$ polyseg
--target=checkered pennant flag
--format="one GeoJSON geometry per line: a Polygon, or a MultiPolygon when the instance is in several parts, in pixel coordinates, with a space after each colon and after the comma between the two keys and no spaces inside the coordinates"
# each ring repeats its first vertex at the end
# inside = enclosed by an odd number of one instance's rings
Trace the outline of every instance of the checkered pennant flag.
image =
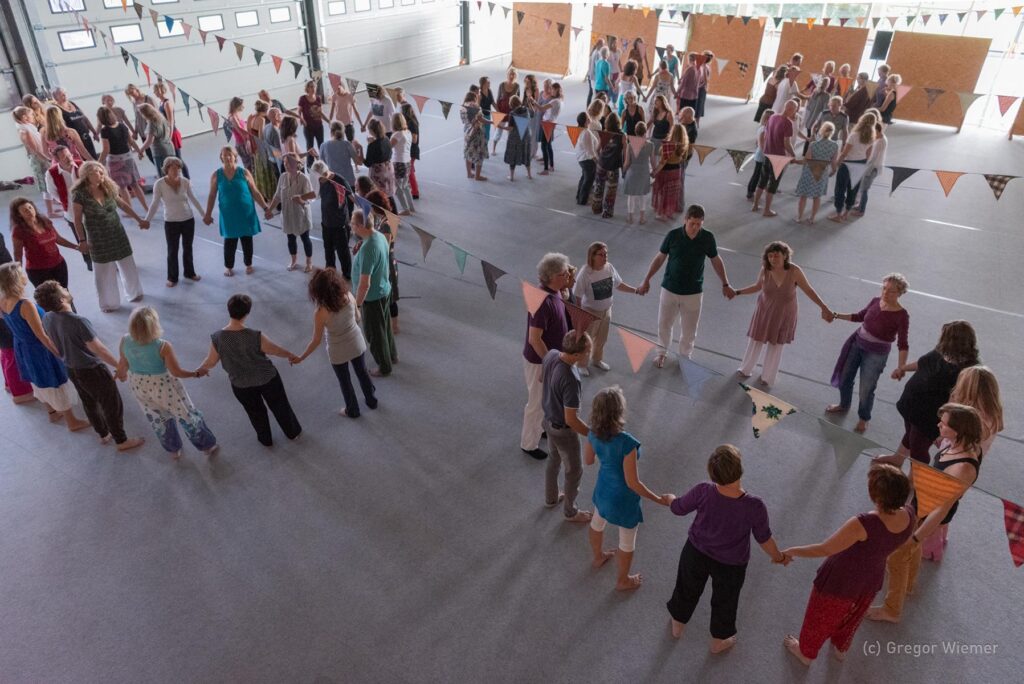
{"type": "Polygon", "coordinates": [[[745,62],[741,61],[736,61],[736,64],[741,74],[745,75],[749,68],[749,64],[745,62]]]}

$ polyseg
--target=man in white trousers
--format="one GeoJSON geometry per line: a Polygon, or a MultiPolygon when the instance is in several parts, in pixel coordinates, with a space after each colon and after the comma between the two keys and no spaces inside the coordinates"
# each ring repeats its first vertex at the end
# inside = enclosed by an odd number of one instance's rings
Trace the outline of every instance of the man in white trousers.
{"type": "Polygon", "coordinates": [[[650,288],[650,281],[667,260],[665,272],[662,280],[659,307],[659,349],[653,363],[657,368],[663,367],[676,321],[681,318],[681,332],[679,344],[679,355],[691,359],[701,311],[705,260],[709,259],[722,284],[723,295],[729,300],[737,295],[729,284],[723,260],[718,254],[716,242],[712,233],[703,229],[705,214],[703,206],[694,204],[686,210],[684,226],[675,228],[666,235],[658,253],[652,261],[647,275],[638,290],[638,294],[646,294],[650,288]]]}

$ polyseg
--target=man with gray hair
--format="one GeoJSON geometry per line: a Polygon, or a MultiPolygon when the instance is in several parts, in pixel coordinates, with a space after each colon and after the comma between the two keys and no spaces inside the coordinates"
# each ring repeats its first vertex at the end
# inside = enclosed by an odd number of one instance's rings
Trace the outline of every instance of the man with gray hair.
{"type": "Polygon", "coordinates": [[[547,458],[547,453],[538,447],[542,435],[544,412],[542,405],[543,388],[542,381],[542,363],[550,349],[560,350],[564,339],[571,326],[560,292],[568,286],[570,276],[568,256],[560,253],[548,253],[542,258],[537,267],[539,284],[547,295],[542,303],[533,314],[528,314],[528,327],[523,353],[524,374],[528,393],[528,400],[524,410],[521,438],[521,450],[539,461],[547,458]]]}
{"type": "Polygon", "coordinates": [[[551,456],[547,464],[545,482],[545,505],[553,509],[561,500],[566,521],[583,523],[591,521],[592,512],[580,510],[575,504],[582,476],[580,437],[589,435],[589,426],[578,417],[581,401],[581,381],[577,367],[588,365],[592,347],[591,337],[584,331],[571,330],[563,337],[561,350],[552,349],[545,355],[542,366],[544,427],[547,432],[551,456]],[[558,487],[558,475],[563,462],[565,467],[564,482],[564,493],[560,493],[558,487]]]}

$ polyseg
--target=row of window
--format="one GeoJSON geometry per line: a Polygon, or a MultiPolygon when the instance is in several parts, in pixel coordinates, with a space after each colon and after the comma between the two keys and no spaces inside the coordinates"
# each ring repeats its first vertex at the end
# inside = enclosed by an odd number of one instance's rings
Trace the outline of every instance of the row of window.
{"type": "MultiPolygon", "coordinates": [[[[331,16],[344,15],[347,10],[347,4],[345,0],[329,0],[327,3],[327,13],[331,16]]],[[[353,0],[353,10],[356,12],[363,12],[371,10],[371,0],[353,0]]],[[[378,9],[389,9],[395,7],[395,0],[377,0],[378,9]]],[[[410,6],[415,4],[417,0],[398,0],[402,6],[410,6]]],[[[434,0],[420,0],[421,3],[426,4],[434,2],[434,0]]]]}
{"type": "MultiPolygon", "coordinates": [[[[85,0],[48,0],[51,13],[61,13],[69,11],[86,11],[85,0]]],[[[347,0],[328,0],[327,5],[328,14],[332,16],[342,15],[347,12],[347,0]]],[[[352,0],[354,12],[365,12],[371,9],[371,0],[352,0]]],[[[122,0],[102,0],[104,9],[122,9],[122,0]]],[[[378,9],[389,9],[395,6],[395,0],[377,0],[378,9]]],[[[290,19],[274,19],[275,10],[282,10],[286,12],[290,9],[285,7],[282,8],[271,8],[271,24],[280,21],[287,21],[290,19]]],[[[156,5],[177,3],[181,0],[148,0],[149,4],[156,5]]],[[[402,6],[410,6],[415,4],[417,0],[398,0],[402,6]]],[[[238,23],[240,27],[252,26],[258,24],[258,18],[254,23],[244,24],[238,23]]],[[[255,10],[250,12],[237,12],[236,17],[240,14],[256,14],[255,10]]],[[[419,0],[424,4],[431,3],[435,0],[419,0]]],[[[221,30],[219,29],[210,29],[200,26],[204,30],[221,30]]]]}

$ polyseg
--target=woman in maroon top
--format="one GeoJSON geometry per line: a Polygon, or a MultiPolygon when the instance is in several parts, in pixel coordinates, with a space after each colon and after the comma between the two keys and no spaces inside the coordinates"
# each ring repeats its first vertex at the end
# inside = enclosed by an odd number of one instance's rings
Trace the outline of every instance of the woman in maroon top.
{"type": "Polygon", "coordinates": [[[809,665],[817,656],[825,641],[831,639],[835,658],[843,661],[857,630],[874,597],[883,584],[887,556],[907,541],[913,531],[916,517],[911,507],[905,505],[910,489],[909,479],[898,468],[885,464],[872,464],[868,474],[868,492],[876,510],[852,517],[827,539],[819,544],[793,547],[783,550],[784,556],[813,558],[828,556],[817,572],[798,639],[792,635],[785,636],[784,645],[803,665],[809,665]]]}
{"type": "MultiPolygon", "coordinates": [[[[323,100],[316,91],[316,81],[310,81],[306,83],[304,95],[300,97],[298,104],[300,118],[303,128],[307,150],[319,150],[324,138],[324,129],[323,122],[325,118],[322,111],[323,107],[323,100]]],[[[314,159],[312,154],[307,154],[307,168],[312,165],[314,159]]]]}
{"type": "Polygon", "coordinates": [[[55,280],[65,288],[69,285],[67,264],[58,249],[58,245],[78,250],[79,246],[60,236],[49,219],[38,212],[35,206],[28,198],[20,197],[10,203],[10,220],[15,261],[21,263],[24,255],[24,266],[29,279],[35,287],[48,280],[55,280]]]}
{"type": "Polygon", "coordinates": [[[871,300],[867,306],[859,312],[843,314],[832,312],[832,317],[862,324],[847,340],[841,351],[833,372],[831,384],[840,390],[840,403],[827,406],[826,413],[847,413],[852,403],[853,387],[859,370],[860,384],[858,411],[859,420],[854,430],[859,433],[866,431],[871,414],[877,382],[883,371],[893,342],[896,341],[898,349],[898,367],[906,366],[908,350],[909,313],[899,304],[899,298],[908,290],[908,283],[902,274],[892,273],[883,278],[881,296],[871,300]]]}

